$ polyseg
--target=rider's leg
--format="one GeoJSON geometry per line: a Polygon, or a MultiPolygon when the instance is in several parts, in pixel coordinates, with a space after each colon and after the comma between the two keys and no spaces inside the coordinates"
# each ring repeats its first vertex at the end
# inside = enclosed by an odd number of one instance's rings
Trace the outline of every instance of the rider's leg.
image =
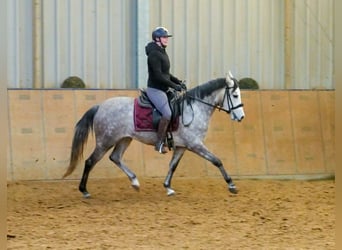
{"type": "Polygon", "coordinates": [[[157,142],[155,145],[155,150],[162,154],[164,154],[167,152],[165,148],[164,147],[166,135],[166,133],[170,120],[162,116],[158,126],[157,135],[157,142]]]}
{"type": "Polygon", "coordinates": [[[149,98],[156,108],[162,115],[161,119],[158,126],[157,135],[157,141],[155,145],[155,150],[161,153],[166,153],[166,151],[164,148],[166,133],[169,123],[170,122],[172,113],[169,105],[167,96],[165,92],[157,89],[152,88],[148,88],[147,87],[146,92],[149,98]]]}

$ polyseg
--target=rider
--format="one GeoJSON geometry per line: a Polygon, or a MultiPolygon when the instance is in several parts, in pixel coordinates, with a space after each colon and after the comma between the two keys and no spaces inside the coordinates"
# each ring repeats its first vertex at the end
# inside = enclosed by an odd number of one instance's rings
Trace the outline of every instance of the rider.
{"type": "Polygon", "coordinates": [[[170,63],[166,48],[168,44],[168,38],[172,36],[165,27],[157,27],[152,33],[152,41],[146,45],[145,50],[147,56],[148,72],[148,78],[146,91],[147,95],[153,104],[162,116],[158,126],[157,135],[158,140],[155,146],[155,150],[162,154],[166,153],[164,145],[167,129],[172,115],[170,107],[168,102],[168,98],[166,93],[169,88],[172,88],[178,91],[186,88],[184,83],[170,73],[170,63]]]}

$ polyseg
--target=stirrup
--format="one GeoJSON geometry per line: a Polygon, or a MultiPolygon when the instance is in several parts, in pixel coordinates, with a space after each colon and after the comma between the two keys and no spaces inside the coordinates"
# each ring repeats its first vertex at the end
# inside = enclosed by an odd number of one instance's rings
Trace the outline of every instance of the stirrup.
{"type": "Polygon", "coordinates": [[[164,147],[164,142],[158,142],[155,146],[155,150],[159,152],[160,154],[164,154],[167,153],[167,152],[164,147]]]}

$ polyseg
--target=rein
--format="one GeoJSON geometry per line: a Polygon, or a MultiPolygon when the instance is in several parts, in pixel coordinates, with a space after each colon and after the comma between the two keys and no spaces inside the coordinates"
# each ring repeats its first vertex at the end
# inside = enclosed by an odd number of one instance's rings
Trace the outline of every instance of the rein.
{"type": "Polygon", "coordinates": [[[222,110],[229,114],[231,110],[227,110],[223,108],[221,107],[223,106],[218,105],[214,105],[210,103],[204,101],[198,98],[191,96],[186,96],[192,99],[200,102],[214,108],[219,110],[220,111],[222,110]]]}
{"type": "MultiPolygon", "coordinates": [[[[242,103],[236,106],[233,106],[232,99],[231,101],[231,97],[228,93],[229,89],[233,88],[235,87],[226,87],[226,88],[222,103],[221,105],[214,105],[210,103],[204,101],[196,97],[192,96],[186,94],[186,96],[192,99],[200,102],[214,108],[219,110],[220,111],[224,111],[229,114],[231,113],[231,111],[241,107],[243,107],[243,105],[242,103]],[[231,107],[228,110],[222,107],[223,105],[224,100],[227,95],[227,100],[229,103],[231,107]]],[[[229,108],[229,105],[228,106],[229,108]]]]}
{"type": "MultiPolygon", "coordinates": [[[[222,104],[220,105],[214,105],[210,103],[206,102],[199,98],[189,95],[188,92],[186,92],[180,95],[185,95],[182,97],[185,97],[183,102],[182,100],[181,105],[181,112],[183,115],[184,107],[184,102],[187,98],[189,98],[202,103],[215,109],[226,112],[228,114],[229,114],[234,110],[244,106],[243,103],[238,104],[240,105],[234,106],[233,105],[232,98],[230,94],[229,95],[229,90],[232,89],[236,88],[236,86],[230,87],[226,86],[224,95],[222,100],[222,104]],[[223,103],[225,99],[226,97],[227,99],[228,107],[229,109],[228,110],[224,108],[223,107],[223,103]]],[[[185,127],[189,126],[192,122],[194,118],[194,113],[192,112],[192,117],[191,121],[186,124],[184,122],[184,117],[182,114],[182,122],[185,127]]],[[[191,109],[193,112],[193,108],[190,102],[189,105],[191,109]]],[[[178,97],[180,96],[176,94],[176,99],[180,98],[178,97]]]]}

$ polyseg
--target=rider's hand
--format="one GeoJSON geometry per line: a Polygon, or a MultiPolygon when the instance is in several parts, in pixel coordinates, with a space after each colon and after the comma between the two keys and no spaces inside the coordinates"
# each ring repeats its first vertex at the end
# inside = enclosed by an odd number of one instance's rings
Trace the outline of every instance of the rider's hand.
{"type": "Polygon", "coordinates": [[[174,89],[177,91],[182,91],[182,86],[177,84],[177,86],[176,84],[174,89]]]}
{"type": "Polygon", "coordinates": [[[187,89],[187,87],[184,80],[180,85],[181,85],[182,89],[186,91],[187,89]]]}

